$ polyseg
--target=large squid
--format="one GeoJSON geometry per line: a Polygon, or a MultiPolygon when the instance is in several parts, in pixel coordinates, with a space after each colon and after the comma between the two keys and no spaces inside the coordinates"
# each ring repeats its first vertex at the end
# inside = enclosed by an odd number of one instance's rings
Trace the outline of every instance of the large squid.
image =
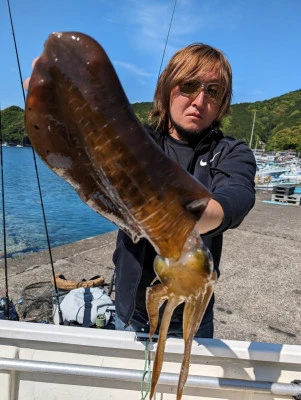
{"type": "Polygon", "coordinates": [[[204,246],[198,233],[198,222],[211,196],[210,192],[176,163],[170,160],[146,132],[134,114],[112,65],[104,50],[95,40],[83,34],[75,32],[52,33],[45,43],[43,53],[36,63],[30,80],[26,102],[25,117],[26,129],[35,150],[44,162],[60,176],[71,184],[85,203],[127,232],[135,242],[143,237],[148,239],[157,252],[154,267],[159,283],[147,289],[146,303],[150,321],[150,339],[157,330],[160,306],[167,301],[161,323],[153,370],[150,400],[153,396],[162,368],[166,338],[173,310],[181,303],[185,303],[183,318],[184,354],[177,392],[177,400],[181,398],[184,386],[188,375],[191,345],[213,291],[213,285],[217,278],[209,252],[204,246]]]}

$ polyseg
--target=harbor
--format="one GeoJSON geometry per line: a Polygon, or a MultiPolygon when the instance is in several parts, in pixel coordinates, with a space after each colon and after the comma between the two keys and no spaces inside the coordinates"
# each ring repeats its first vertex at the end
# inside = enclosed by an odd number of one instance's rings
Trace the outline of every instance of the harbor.
{"type": "Polygon", "coordinates": [[[264,153],[264,150],[256,150],[256,147],[253,151],[256,160],[257,170],[255,178],[255,186],[257,190],[272,190],[274,186],[290,186],[301,187],[301,159],[297,156],[296,152],[290,151],[264,153]]]}

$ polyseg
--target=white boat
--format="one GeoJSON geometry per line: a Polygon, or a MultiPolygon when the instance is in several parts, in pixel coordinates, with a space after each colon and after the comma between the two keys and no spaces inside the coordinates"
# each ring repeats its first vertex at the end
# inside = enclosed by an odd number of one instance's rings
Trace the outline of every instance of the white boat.
{"type": "Polygon", "coordinates": [[[278,164],[274,163],[276,164],[265,164],[267,165],[263,167],[258,169],[257,174],[259,178],[266,177],[278,178],[282,174],[290,171],[290,167],[287,165],[282,165],[278,164]]]}
{"type": "MultiPolygon", "coordinates": [[[[0,376],[1,400],[93,400],[106,399],[115,400],[126,399],[137,400],[146,399],[148,372],[148,355],[153,356],[157,344],[150,344],[132,332],[111,331],[104,329],[94,329],[7,321],[1,320],[0,325],[0,376]]],[[[256,399],[260,400],[301,398],[301,351],[301,346],[295,345],[232,341],[213,339],[198,339],[193,341],[189,376],[184,389],[183,400],[206,400],[210,399],[245,400],[256,399]]],[[[168,339],[166,343],[165,360],[154,400],[175,400],[180,366],[183,354],[183,339],[168,339]]]]}
{"type": "Polygon", "coordinates": [[[293,186],[298,185],[301,183],[300,182],[288,179],[275,178],[273,179],[264,179],[256,180],[255,183],[255,189],[262,190],[274,190],[272,189],[276,186],[293,186]]]}
{"type": "Polygon", "coordinates": [[[292,181],[297,181],[295,182],[301,183],[301,170],[293,170],[287,173],[284,173],[280,175],[280,178],[285,179],[292,181]]]}

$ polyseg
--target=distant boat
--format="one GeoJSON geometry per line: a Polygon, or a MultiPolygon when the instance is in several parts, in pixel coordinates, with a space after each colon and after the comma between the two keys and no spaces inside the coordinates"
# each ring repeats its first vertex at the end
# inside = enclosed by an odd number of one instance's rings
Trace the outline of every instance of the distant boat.
{"type": "Polygon", "coordinates": [[[282,165],[275,163],[271,164],[268,164],[265,166],[258,169],[257,174],[258,177],[261,178],[269,177],[276,178],[280,177],[281,175],[290,171],[290,166],[288,165],[282,165]]]}
{"type": "Polygon", "coordinates": [[[287,172],[289,173],[284,173],[279,176],[279,178],[284,179],[286,179],[290,181],[295,181],[299,183],[301,183],[301,170],[294,170],[296,171],[287,172]]]}
{"type": "Polygon", "coordinates": [[[295,181],[286,181],[280,180],[278,181],[274,181],[262,183],[255,184],[255,189],[258,190],[269,190],[267,191],[274,190],[272,189],[276,186],[292,186],[301,184],[295,181]]]}
{"type": "Polygon", "coordinates": [[[301,183],[296,180],[288,179],[283,177],[281,174],[279,178],[273,178],[270,176],[259,178],[257,175],[255,178],[255,189],[258,190],[272,190],[274,186],[291,186],[298,185],[301,183]]]}
{"type": "Polygon", "coordinates": [[[20,148],[21,147],[22,149],[23,145],[17,145],[14,147],[19,147],[20,148]]]}

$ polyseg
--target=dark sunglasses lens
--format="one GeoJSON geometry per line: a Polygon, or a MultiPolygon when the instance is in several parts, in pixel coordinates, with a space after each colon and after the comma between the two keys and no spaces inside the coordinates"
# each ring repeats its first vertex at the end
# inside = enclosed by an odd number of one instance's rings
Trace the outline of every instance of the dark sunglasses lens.
{"type": "Polygon", "coordinates": [[[209,84],[207,87],[207,93],[209,97],[213,99],[217,99],[221,91],[218,85],[216,84],[209,84]]]}
{"type": "Polygon", "coordinates": [[[181,83],[179,86],[180,91],[183,95],[190,96],[194,96],[199,94],[203,88],[206,95],[207,96],[213,100],[217,100],[219,101],[223,98],[224,88],[220,85],[216,83],[202,84],[202,82],[195,80],[191,80],[181,83]]]}
{"type": "Polygon", "coordinates": [[[201,87],[201,83],[197,81],[186,81],[188,82],[183,82],[183,83],[179,85],[180,91],[182,93],[185,95],[193,95],[199,92],[201,87]]]}

